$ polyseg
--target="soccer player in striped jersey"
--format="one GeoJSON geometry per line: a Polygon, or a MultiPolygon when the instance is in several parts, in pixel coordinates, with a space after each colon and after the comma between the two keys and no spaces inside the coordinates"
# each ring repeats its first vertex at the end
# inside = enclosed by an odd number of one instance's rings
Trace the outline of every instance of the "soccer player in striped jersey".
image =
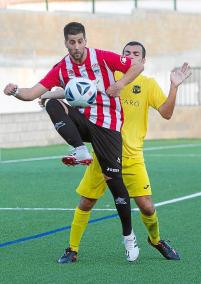
{"type": "MultiPolygon", "coordinates": [[[[156,210],[152,201],[151,195],[152,195],[150,183],[143,156],[143,143],[147,132],[148,116],[149,107],[154,108],[165,119],[170,119],[173,114],[178,87],[184,80],[190,76],[191,72],[188,64],[184,63],[181,68],[172,70],[170,77],[170,88],[168,97],[166,97],[157,82],[152,78],[140,75],[123,89],[120,96],[124,112],[124,124],[122,129],[123,145],[122,172],[124,182],[128,190],[130,198],[133,198],[140,210],[141,219],[147,229],[148,237],[148,243],[155,248],[168,260],[180,260],[179,254],[165,240],[161,239],[159,229],[159,223],[156,210]]],[[[66,263],[71,263],[77,261],[77,256],[82,236],[86,228],[93,207],[99,198],[104,194],[107,185],[102,174],[97,158],[93,155],[93,163],[89,165],[80,184],[77,189],[77,193],[81,196],[80,201],[75,211],[71,227],[69,246],[66,257],[66,263]]],[[[145,59],[146,51],[144,47],[141,43],[133,41],[128,43],[123,50],[123,55],[130,57],[133,62],[139,61],[145,64],[145,59]]],[[[120,79],[122,74],[117,73],[116,78],[120,79]]]]}
{"type": "MultiPolygon", "coordinates": [[[[89,164],[92,162],[92,158],[83,142],[91,142],[95,153],[100,165],[107,184],[113,196],[116,208],[120,217],[128,261],[133,261],[138,257],[139,251],[135,241],[135,236],[132,227],[131,220],[130,199],[122,178],[122,140],[120,130],[122,126],[123,118],[123,112],[119,97],[120,90],[138,76],[144,69],[143,65],[140,61],[135,66],[131,65],[131,59],[112,52],[95,49],[86,47],[86,40],[85,29],[82,24],[75,22],[71,22],[64,27],[65,45],[69,53],[60,62],[54,66],[40,82],[31,88],[20,88],[15,84],[8,84],[3,91],[7,95],[13,95],[18,99],[27,101],[36,99],[55,86],[60,86],[64,88],[70,79],[76,77],[86,77],[99,83],[97,95],[95,102],[89,107],[76,109],[56,99],[50,99],[46,105],[46,109],[56,129],[66,142],[75,148],[74,153],[63,158],[63,162],[68,165],[89,164]],[[114,74],[116,70],[125,73],[119,81],[115,82],[114,74]]],[[[67,252],[58,261],[64,264],[67,260],[67,252]]]]}

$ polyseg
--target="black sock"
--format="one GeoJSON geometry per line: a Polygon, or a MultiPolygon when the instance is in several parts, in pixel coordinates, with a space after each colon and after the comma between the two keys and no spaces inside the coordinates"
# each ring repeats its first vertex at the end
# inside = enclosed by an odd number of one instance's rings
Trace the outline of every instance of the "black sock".
{"type": "Polygon", "coordinates": [[[115,205],[122,223],[123,235],[126,236],[130,235],[132,230],[131,217],[131,212],[130,199],[126,188],[123,182],[122,178],[114,178],[113,176],[113,178],[106,181],[109,188],[113,196],[115,203],[115,205]]]}
{"type": "Polygon", "coordinates": [[[59,101],[55,99],[52,99],[47,102],[46,107],[47,112],[49,115],[57,131],[63,138],[67,143],[74,147],[78,147],[85,144],[83,142],[76,126],[74,123],[66,113],[63,107],[59,102],[59,101]]]}

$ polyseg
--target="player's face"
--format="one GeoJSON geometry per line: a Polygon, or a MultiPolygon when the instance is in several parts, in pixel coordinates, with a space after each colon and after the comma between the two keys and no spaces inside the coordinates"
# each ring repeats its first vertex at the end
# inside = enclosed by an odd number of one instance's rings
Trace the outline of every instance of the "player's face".
{"type": "Polygon", "coordinates": [[[123,55],[126,56],[128,56],[131,60],[133,65],[134,64],[139,63],[143,63],[144,65],[145,61],[145,57],[144,59],[142,53],[143,53],[142,48],[140,45],[136,45],[132,46],[129,45],[125,47],[123,55]]]}
{"type": "Polygon", "coordinates": [[[83,33],[80,33],[76,35],[68,35],[68,37],[65,41],[65,45],[68,50],[69,53],[71,57],[75,63],[82,63],[85,59],[87,54],[86,45],[86,40],[84,37],[83,33]]]}

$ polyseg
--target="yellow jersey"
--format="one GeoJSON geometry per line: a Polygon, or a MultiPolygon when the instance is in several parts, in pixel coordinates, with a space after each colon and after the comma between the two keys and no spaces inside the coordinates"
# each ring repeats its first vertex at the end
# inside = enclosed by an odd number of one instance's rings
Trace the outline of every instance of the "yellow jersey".
{"type": "MultiPolygon", "coordinates": [[[[146,135],[147,131],[148,121],[148,111],[150,106],[157,110],[166,100],[167,98],[158,84],[154,79],[141,75],[139,75],[134,81],[124,87],[121,92],[120,97],[124,113],[124,123],[121,131],[123,140],[123,157],[138,158],[143,158],[143,149],[144,139],[146,135]]],[[[118,80],[122,77],[122,73],[116,71],[115,75],[115,79],[118,80]]]]}

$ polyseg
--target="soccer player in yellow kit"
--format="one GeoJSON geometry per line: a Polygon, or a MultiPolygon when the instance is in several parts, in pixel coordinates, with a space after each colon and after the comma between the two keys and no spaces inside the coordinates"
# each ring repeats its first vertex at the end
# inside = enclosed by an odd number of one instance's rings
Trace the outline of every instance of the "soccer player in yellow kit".
{"type": "MultiPolygon", "coordinates": [[[[141,218],[148,232],[148,243],[158,250],[167,259],[176,260],[180,259],[179,254],[165,240],[161,240],[159,230],[159,223],[156,210],[151,198],[151,187],[143,156],[143,143],[147,131],[148,117],[148,109],[151,107],[157,110],[163,118],[170,119],[173,113],[178,86],[191,74],[189,65],[185,62],[182,67],[171,72],[170,79],[170,88],[168,97],[167,98],[155,80],[142,75],[140,75],[131,83],[126,86],[122,91],[120,97],[124,112],[124,124],[122,129],[123,145],[122,170],[122,176],[130,197],[134,199],[140,210],[141,218]]],[[[81,196],[79,204],[75,211],[71,229],[69,246],[66,251],[68,259],[65,263],[77,262],[77,255],[81,239],[89,220],[92,208],[96,202],[104,193],[106,189],[106,183],[95,155],[93,155],[93,163],[87,168],[83,178],[76,191],[81,196]]],[[[134,64],[138,61],[145,63],[146,50],[141,43],[133,41],[128,43],[123,50],[123,55],[130,57],[134,64]]],[[[118,80],[122,76],[119,72],[116,79],[118,80]]]]}

